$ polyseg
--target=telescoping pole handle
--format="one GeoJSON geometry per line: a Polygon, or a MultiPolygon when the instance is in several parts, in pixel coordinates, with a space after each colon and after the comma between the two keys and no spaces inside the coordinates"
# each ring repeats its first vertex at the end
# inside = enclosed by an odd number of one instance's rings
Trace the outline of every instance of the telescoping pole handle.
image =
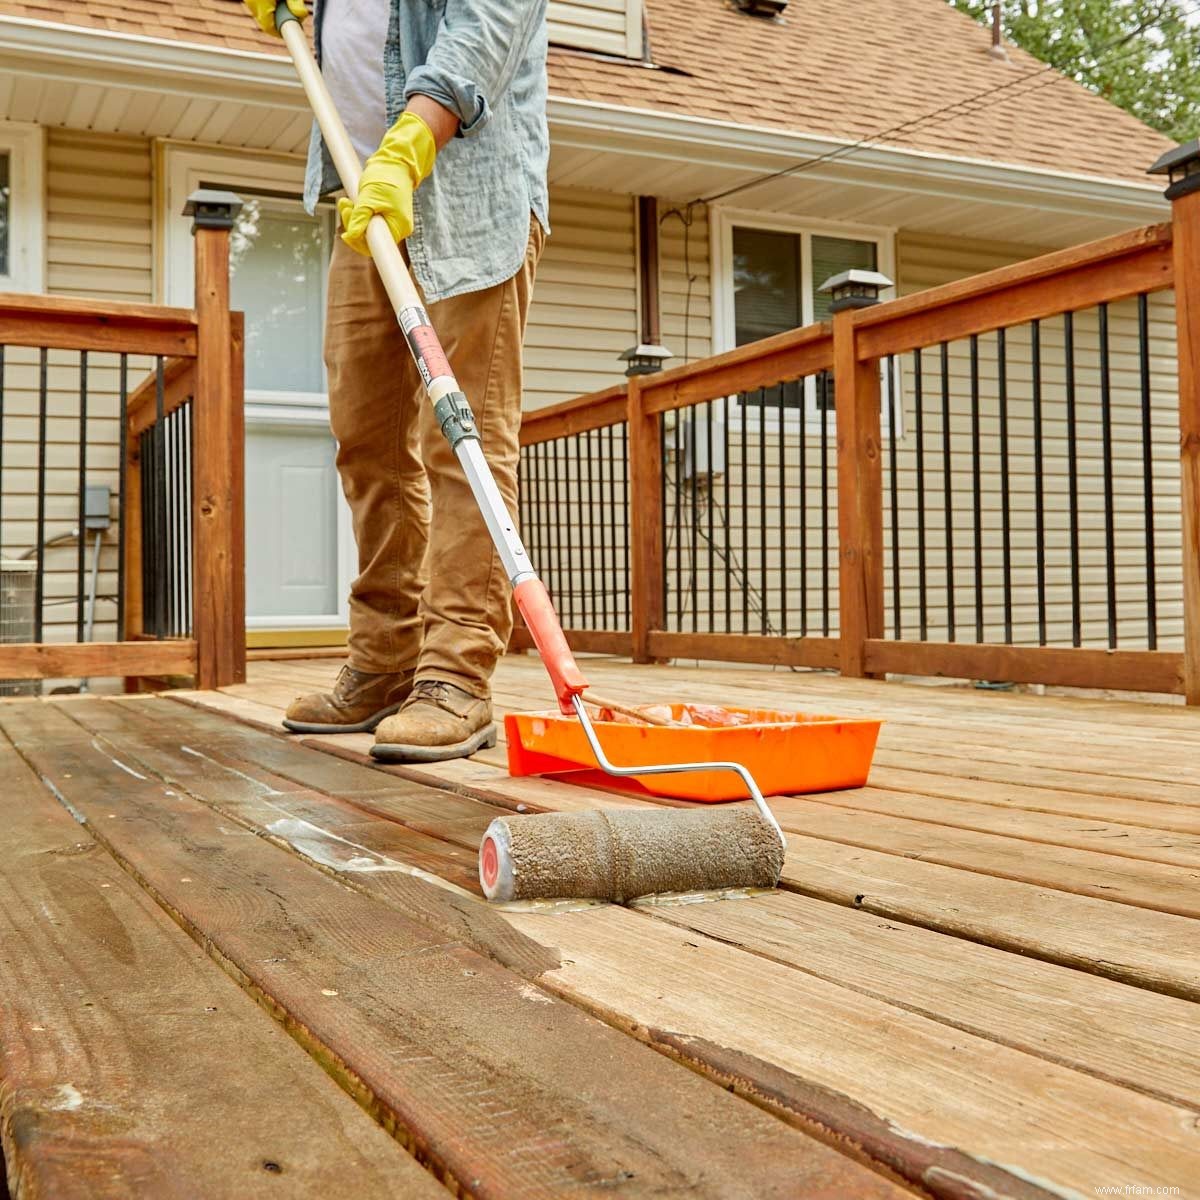
{"type": "MultiPolygon", "coordinates": [[[[418,366],[438,420],[464,470],[514,590],[515,600],[550,676],[561,711],[569,716],[575,712],[574,701],[588,686],[575,660],[545,587],[535,573],[483,455],[471,410],[455,379],[400,250],[383,218],[374,215],[367,226],[367,242],[377,269],[418,366]]],[[[300,20],[279,0],[275,15],[276,26],[289,52],[346,194],[356,200],[361,164],[307,42],[300,20]]]]}

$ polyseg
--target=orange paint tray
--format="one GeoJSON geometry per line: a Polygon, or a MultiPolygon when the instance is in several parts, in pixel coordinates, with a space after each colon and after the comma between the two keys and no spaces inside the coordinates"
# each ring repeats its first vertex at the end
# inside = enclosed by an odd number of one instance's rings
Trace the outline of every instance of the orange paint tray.
{"type": "MultiPolygon", "coordinates": [[[[862,787],[866,782],[882,721],[732,707],[675,704],[647,706],[652,713],[695,723],[682,727],[652,726],[617,718],[602,708],[595,729],[609,760],[619,767],[674,762],[733,761],[748,767],[764,795],[808,793],[862,787]]],[[[701,770],[663,776],[610,777],[599,770],[578,719],[552,711],[505,715],[509,773],[513,776],[575,773],[575,781],[693,801],[716,802],[747,798],[741,784],[731,772],[701,770]]]]}

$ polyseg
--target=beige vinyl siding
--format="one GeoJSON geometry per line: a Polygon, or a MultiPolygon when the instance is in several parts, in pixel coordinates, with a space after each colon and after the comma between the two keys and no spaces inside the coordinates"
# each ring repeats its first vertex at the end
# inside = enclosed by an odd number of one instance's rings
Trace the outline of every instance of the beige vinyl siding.
{"type": "Polygon", "coordinates": [[[551,233],[540,263],[525,339],[525,409],[532,410],[609,386],[623,380],[623,366],[618,355],[636,343],[638,298],[634,199],[629,196],[579,189],[551,189],[551,233]]]}
{"type": "Polygon", "coordinates": [[[665,364],[670,367],[710,355],[713,351],[710,270],[710,242],[707,210],[699,204],[689,210],[686,203],[659,199],[660,300],[663,344],[676,355],[665,364]]]}
{"type": "Polygon", "coordinates": [[[642,0],[550,0],[548,12],[550,42],[556,45],[625,57],[642,57],[642,0]]]}
{"type": "MultiPolygon", "coordinates": [[[[152,202],[150,146],[147,140],[53,129],[47,134],[47,213],[46,291],[65,295],[147,302],[152,298],[152,202]]],[[[46,377],[45,538],[66,537],[62,545],[45,549],[45,641],[71,641],[75,639],[77,542],[69,536],[78,521],[81,358],[77,352],[48,351],[46,377]]],[[[0,515],[0,558],[15,558],[36,549],[40,368],[38,351],[13,347],[6,350],[3,402],[3,509],[0,515]]],[[[87,363],[87,482],[109,485],[114,523],[104,536],[97,592],[95,639],[105,641],[115,636],[117,573],[117,493],[119,474],[119,356],[92,352],[87,363]]],[[[148,360],[129,360],[128,383],[132,389],[149,367],[148,360]]],[[[89,542],[86,571],[92,563],[89,542]]]]}

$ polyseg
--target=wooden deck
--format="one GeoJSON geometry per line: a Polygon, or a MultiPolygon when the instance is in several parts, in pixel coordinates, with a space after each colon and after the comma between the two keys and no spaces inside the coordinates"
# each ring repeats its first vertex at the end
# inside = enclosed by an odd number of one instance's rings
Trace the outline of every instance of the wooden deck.
{"type": "MultiPolygon", "coordinates": [[[[383,769],[367,764],[368,736],[292,739],[277,733],[278,712],[297,692],[329,682],[338,662],[254,662],[248,684],[218,692],[0,703],[0,1116],[9,1185],[15,1197],[230,1196],[595,1196],[1028,1198],[1200,1194],[1200,712],[1193,709],[861,682],[817,674],[585,664],[597,688],[618,698],[728,700],[887,718],[869,788],[773,803],[791,838],[782,889],[748,899],[654,906],[486,906],[478,899],[474,855],[482,829],[497,812],[640,803],[554,781],[509,779],[501,749],[458,764],[383,769]]],[[[497,677],[501,708],[546,708],[550,695],[537,661],[510,657],[497,677]]]]}

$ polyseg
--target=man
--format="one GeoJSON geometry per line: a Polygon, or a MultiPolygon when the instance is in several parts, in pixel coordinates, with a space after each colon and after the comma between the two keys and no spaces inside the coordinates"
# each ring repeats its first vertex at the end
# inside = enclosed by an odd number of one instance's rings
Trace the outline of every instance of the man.
{"type": "MultiPolygon", "coordinates": [[[[338,470],[353,519],[360,569],[350,597],[349,661],[330,693],[301,696],[288,709],[284,725],[295,732],[376,731],[376,758],[437,762],[495,744],[489,681],[512,629],[509,587],[458,462],[445,442],[367,249],[364,235],[372,214],[380,214],[404,249],[453,369],[474,410],[484,450],[507,506],[515,514],[522,377],[521,348],[535,270],[548,227],[546,96],[546,0],[319,0],[315,21],[316,48],[327,84],[365,166],[356,202],[338,201],[342,230],[330,266],[324,351],[338,470]]],[[[315,127],[305,191],[308,207],[341,184],[315,127]]],[[[245,0],[264,31],[275,32],[273,0],[245,0]]],[[[307,16],[302,0],[286,0],[295,16],[307,16]]]]}

